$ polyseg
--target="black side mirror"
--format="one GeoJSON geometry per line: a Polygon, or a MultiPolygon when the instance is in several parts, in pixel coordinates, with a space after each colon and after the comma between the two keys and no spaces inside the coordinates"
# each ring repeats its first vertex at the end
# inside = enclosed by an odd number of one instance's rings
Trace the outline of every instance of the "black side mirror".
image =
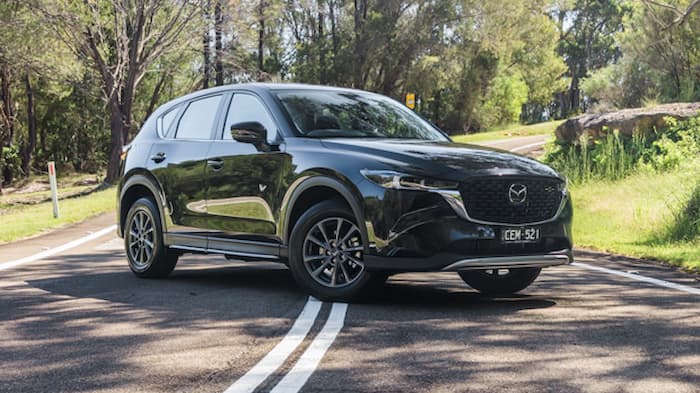
{"type": "Polygon", "coordinates": [[[257,146],[267,144],[267,130],[260,122],[242,122],[231,125],[231,132],[233,139],[239,142],[252,144],[257,146]]]}

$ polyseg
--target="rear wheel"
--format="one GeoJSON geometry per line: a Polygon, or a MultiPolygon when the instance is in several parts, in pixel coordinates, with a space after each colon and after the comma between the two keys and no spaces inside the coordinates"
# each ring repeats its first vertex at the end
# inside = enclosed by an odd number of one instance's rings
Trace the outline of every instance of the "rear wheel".
{"type": "Polygon", "coordinates": [[[381,285],[387,278],[386,274],[367,272],[363,261],[364,245],[360,231],[350,210],[340,201],[332,200],[319,203],[308,210],[297,222],[293,229],[290,241],[289,258],[290,269],[297,283],[318,299],[330,301],[346,301],[355,299],[371,287],[381,285]]]}
{"type": "Polygon", "coordinates": [[[460,271],[459,274],[463,281],[473,288],[485,294],[512,294],[521,291],[530,285],[539,276],[541,268],[519,268],[517,269],[498,269],[484,270],[460,271]]]}
{"type": "Polygon", "coordinates": [[[165,277],[171,273],[177,262],[178,254],[168,249],[164,244],[158,211],[153,201],[148,198],[140,198],[130,208],[126,220],[124,234],[125,248],[130,268],[134,274],[140,277],[150,277],[154,278],[165,277]]]}

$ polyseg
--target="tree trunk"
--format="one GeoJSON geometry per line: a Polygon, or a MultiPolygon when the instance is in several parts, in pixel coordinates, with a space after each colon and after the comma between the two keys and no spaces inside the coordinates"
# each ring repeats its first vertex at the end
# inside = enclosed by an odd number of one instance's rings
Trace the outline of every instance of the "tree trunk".
{"type": "Polygon", "coordinates": [[[571,85],[569,94],[570,112],[566,115],[570,115],[573,113],[577,112],[581,109],[580,106],[580,94],[579,81],[578,77],[575,73],[572,77],[571,85]]]}
{"type": "Polygon", "coordinates": [[[318,16],[318,35],[317,39],[319,44],[319,59],[320,81],[321,84],[327,84],[326,54],[326,48],[324,36],[324,17],[323,13],[319,11],[318,16]]]}
{"type": "Polygon", "coordinates": [[[364,22],[366,18],[367,10],[367,0],[354,0],[354,45],[355,49],[353,65],[353,88],[363,89],[364,85],[364,78],[362,72],[365,60],[364,43],[363,44],[364,36],[364,22]]]}
{"type": "Polygon", "coordinates": [[[122,115],[120,107],[115,94],[109,101],[110,115],[111,148],[106,175],[105,182],[111,184],[115,184],[120,175],[121,155],[123,143],[123,134],[124,124],[122,120],[122,115]]]}
{"type": "MultiPolygon", "coordinates": [[[[4,124],[0,124],[0,163],[2,162],[3,148],[10,145],[14,134],[14,117],[10,84],[10,80],[11,76],[8,68],[6,64],[0,64],[0,99],[2,102],[2,116],[0,119],[4,124]]],[[[2,190],[2,186],[5,181],[11,181],[12,177],[12,173],[7,173],[0,164],[0,190],[2,190]]]]}
{"type": "Polygon", "coordinates": [[[14,111],[12,103],[12,94],[10,84],[11,75],[7,65],[0,65],[0,96],[2,99],[2,107],[5,126],[5,134],[0,136],[4,136],[4,138],[0,138],[0,145],[4,146],[11,143],[14,133],[14,111]]]}
{"type": "Polygon", "coordinates": [[[161,91],[168,77],[167,73],[163,72],[160,77],[155,87],[151,96],[147,110],[142,123],[145,123],[153,112],[154,111],[160,97],[161,91]]]}
{"type": "Polygon", "coordinates": [[[203,55],[204,59],[203,70],[203,81],[202,85],[204,89],[208,88],[211,78],[211,62],[210,57],[211,53],[210,42],[210,34],[209,11],[209,1],[205,1],[203,4],[203,17],[205,26],[205,30],[203,36],[203,55]]]}
{"type": "Polygon", "coordinates": [[[25,73],[24,78],[27,100],[28,136],[28,140],[23,153],[22,169],[25,177],[30,176],[30,168],[32,156],[36,147],[37,135],[37,130],[35,109],[34,98],[34,94],[31,82],[29,66],[27,67],[25,73]]]}
{"type": "Polygon", "coordinates": [[[223,18],[221,0],[216,0],[215,7],[215,76],[216,86],[220,86],[224,84],[223,65],[223,49],[222,40],[223,18]]]}
{"type": "Polygon", "coordinates": [[[259,5],[259,20],[258,43],[258,66],[259,76],[258,80],[263,80],[263,76],[265,72],[264,67],[264,55],[263,51],[264,49],[265,27],[265,17],[264,12],[265,2],[264,0],[260,0],[259,5]]]}

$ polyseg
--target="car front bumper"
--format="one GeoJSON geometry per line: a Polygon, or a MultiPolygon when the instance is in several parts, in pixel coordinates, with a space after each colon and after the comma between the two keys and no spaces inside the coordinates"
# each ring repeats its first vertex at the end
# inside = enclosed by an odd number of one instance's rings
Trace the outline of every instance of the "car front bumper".
{"type": "Polygon", "coordinates": [[[553,219],[546,222],[529,225],[508,225],[473,222],[461,216],[442,196],[432,193],[384,189],[365,182],[361,190],[365,196],[365,220],[370,246],[364,257],[366,269],[396,272],[429,271],[449,271],[537,267],[539,268],[573,263],[571,228],[572,212],[571,201],[567,198],[561,209],[553,219]],[[505,228],[524,227],[537,227],[541,234],[540,241],[533,243],[506,244],[501,241],[501,233],[505,228]]]}

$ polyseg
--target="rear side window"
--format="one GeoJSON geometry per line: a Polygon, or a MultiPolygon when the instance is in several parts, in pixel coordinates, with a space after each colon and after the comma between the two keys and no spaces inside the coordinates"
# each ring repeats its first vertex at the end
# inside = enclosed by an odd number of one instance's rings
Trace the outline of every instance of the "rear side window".
{"type": "Polygon", "coordinates": [[[221,95],[217,95],[193,101],[188,105],[178,124],[176,135],[176,139],[210,139],[212,127],[213,127],[217,112],[221,99],[221,95]]]}
{"type": "Polygon", "coordinates": [[[171,138],[173,136],[175,128],[173,124],[179,112],[180,112],[181,106],[177,106],[171,110],[161,117],[159,119],[159,123],[158,125],[161,135],[167,138],[171,138]]]}

